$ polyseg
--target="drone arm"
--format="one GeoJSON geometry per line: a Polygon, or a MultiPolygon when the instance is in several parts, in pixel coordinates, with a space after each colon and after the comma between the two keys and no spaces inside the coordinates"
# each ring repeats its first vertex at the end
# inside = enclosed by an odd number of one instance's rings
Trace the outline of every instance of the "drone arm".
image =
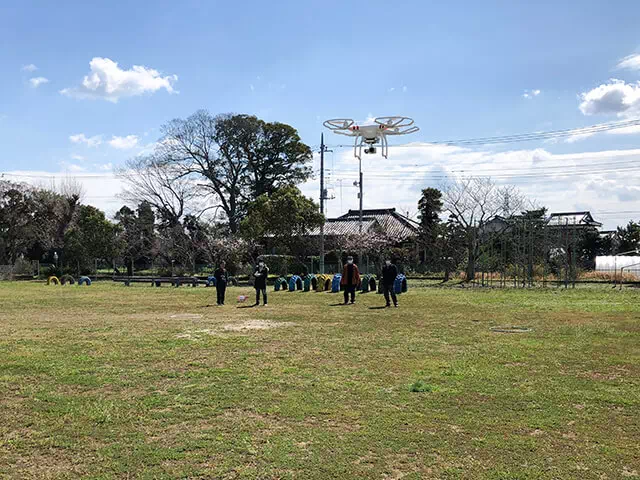
{"type": "Polygon", "coordinates": [[[357,133],[352,131],[353,130],[341,130],[337,129],[332,131],[334,132],[334,133],[346,136],[352,137],[357,136],[357,133]]]}
{"type": "Polygon", "coordinates": [[[415,126],[409,126],[408,128],[398,127],[397,126],[395,130],[390,129],[385,131],[385,135],[402,135],[414,133],[418,131],[419,131],[419,127],[415,126]]]}

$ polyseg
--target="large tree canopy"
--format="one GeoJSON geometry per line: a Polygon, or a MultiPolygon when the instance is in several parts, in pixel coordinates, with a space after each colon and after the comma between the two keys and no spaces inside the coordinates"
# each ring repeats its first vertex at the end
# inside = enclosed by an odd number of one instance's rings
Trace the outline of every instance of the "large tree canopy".
{"type": "Polygon", "coordinates": [[[4,181],[0,181],[0,262],[13,263],[19,256],[24,255],[30,258],[39,259],[52,248],[61,248],[64,242],[64,234],[72,221],[78,205],[79,197],[75,192],[67,195],[19,184],[4,181]]]}
{"type": "Polygon", "coordinates": [[[117,255],[117,244],[116,240],[118,228],[106,218],[103,212],[92,206],[80,205],[78,208],[76,218],[72,226],[65,231],[64,241],[63,260],[69,263],[75,263],[87,272],[93,268],[93,259],[111,259],[117,255]]]}
{"type": "Polygon", "coordinates": [[[312,158],[311,149],[301,141],[295,129],[288,125],[276,122],[269,123],[249,115],[223,115],[213,116],[204,110],[200,110],[186,119],[175,119],[162,128],[163,136],[153,154],[156,161],[176,169],[180,177],[192,179],[203,189],[213,195],[216,205],[224,211],[231,233],[236,232],[250,202],[265,194],[270,194],[283,185],[292,185],[306,180],[312,172],[308,164],[312,158]]]}

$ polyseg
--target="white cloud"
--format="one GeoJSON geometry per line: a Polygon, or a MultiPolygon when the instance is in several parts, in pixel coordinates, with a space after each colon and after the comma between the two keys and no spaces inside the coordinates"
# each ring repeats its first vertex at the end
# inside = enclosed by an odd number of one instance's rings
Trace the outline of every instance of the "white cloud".
{"type": "Polygon", "coordinates": [[[566,143],[570,143],[570,144],[578,142],[586,139],[596,134],[594,133],[585,133],[581,134],[578,134],[572,135],[566,138],[565,141],[566,143]]]}
{"type": "Polygon", "coordinates": [[[392,87],[388,89],[388,92],[393,92],[395,91],[395,87],[392,87]]]}
{"type": "Polygon", "coordinates": [[[34,72],[38,70],[38,67],[35,65],[33,64],[30,64],[22,66],[21,70],[27,72],[34,72]]]}
{"type": "Polygon", "coordinates": [[[408,89],[406,85],[402,87],[402,91],[406,93],[408,89]]]}
{"type": "Polygon", "coordinates": [[[112,171],[113,169],[113,164],[111,163],[105,163],[107,164],[98,165],[98,169],[102,171],[112,171]]]}
{"type": "Polygon", "coordinates": [[[640,134],[640,125],[631,125],[633,126],[624,127],[616,129],[610,130],[607,133],[615,135],[623,135],[636,134],[640,134]]]}
{"type": "Polygon", "coordinates": [[[640,82],[632,83],[626,83],[624,80],[612,79],[607,83],[599,86],[587,92],[583,92],[580,96],[582,101],[579,107],[580,111],[585,115],[616,115],[620,117],[629,116],[640,113],[640,82]]]}
{"type": "Polygon", "coordinates": [[[617,64],[617,68],[621,69],[636,70],[640,70],[640,54],[632,54],[620,60],[621,61],[617,64]]]}
{"type": "Polygon", "coordinates": [[[79,133],[81,134],[77,134],[69,136],[69,140],[73,143],[78,144],[85,144],[89,147],[96,147],[102,143],[102,135],[96,135],[91,137],[87,137],[84,133],[79,133]]]}
{"type": "MultiPolygon", "coordinates": [[[[410,147],[390,147],[389,160],[373,155],[363,155],[364,189],[364,208],[395,207],[403,211],[416,211],[420,190],[429,186],[439,188],[452,176],[491,175],[498,184],[514,184],[530,198],[554,211],[572,211],[586,208],[592,211],[597,220],[602,221],[607,229],[626,222],[632,217],[637,219],[640,215],[599,216],[597,211],[640,211],[640,173],[629,168],[640,161],[640,149],[578,152],[566,154],[554,154],[544,149],[497,151],[487,149],[475,150],[452,146],[415,143],[410,147]],[[607,186],[599,189],[600,182],[607,186]],[[574,174],[587,171],[586,175],[574,174]]],[[[353,156],[352,148],[336,152],[332,181],[327,184],[327,188],[333,188],[337,198],[328,202],[328,217],[335,217],[349,209],[358,209],[357,189],[352,187],[352,182],[357,180],[358,162],[353,156]],[[342,209],[340,198],[340,185],[336,179],[342,179],[342,209]]],[[[303,193],[316,198],[319,178],[303,184],[303,193]]]]}
{"type": "Polygon", "coordinates": [[[523,94],[523,98],[527,99],[531,99],[539,95],[540,95],[541,91],[542,90],[536,89],[532,90],[525,90],[525,92],[523,94]]]}
{"type": "Polygon", "coordinates": [[[82,166],[73,163],[65,162],[60,162],[60,165],[62,169],[66,172],[71,173],[78,173],[86,171],[86,168],[82,166]]]}
{"type": "Polygon", "coordinates": [[[90,63],[90,73],[84,77],[81,86],[63,89],[60,93],[72,97],[82,99],[103,99],[115,103],[121,98],[141,95],[147,93],[153,93],[164,88],[168,93],[176,93],[173,86],[178,79],[177,75],[162,76],[157,70],[143,66],[134,65],[130,70],[122,70],[116,62],[108,58],[94,57],[90,63]]]}
{"type": "Polygon", "coordinates": [[[585,185],[586,189],[592,191],[597,195],[602,197],[617,198],[618,201],[623,202],[632,202],[636,201],[640,202],[640,187],[632,185],[622,185],[615,180],[590,180],[585,185]]]}
{"type": "Polygon", "coordinates": [[[34,77],[29,80],[30,83],[33,88],[38,88],[40,85],[48,83],[49,81],[47,78],[43,77],[34,77]]]}
{"type": "Polygon", "coordinates": [[[251,91],[255,91],[255,88],[253,84],[250,84],[249,86],[251,91]]]}
{"type": "Polygon", "coordinates": [[[137,146],[139,140],[138,136],[134,135],[128,135],[124,137],[117,136],[113,136],[111,140],[108,142],[111,147],[122,150],[131,149],[137,146]]]}
{"type": "Polygon", "coordinates": [[[70,156],[72,159],[77,161],[81,161],[85,160],[85,157],[80,155],[74,154],[70,156]]]}

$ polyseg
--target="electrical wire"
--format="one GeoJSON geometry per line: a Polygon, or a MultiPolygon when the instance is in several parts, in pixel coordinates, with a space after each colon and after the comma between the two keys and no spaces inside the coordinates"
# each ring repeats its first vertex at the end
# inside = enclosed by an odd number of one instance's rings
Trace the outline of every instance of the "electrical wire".
{"type": "MultiPolygon", "coordinates": [[[[433,145],[464,146],[475,146],[501,144],[515,143],[539,140],[546,140],[576,136],[589,135],[625,128],[640,126],[640,119],[633,119],[624,121],[596,124],[591,126],[571,129],[556,130],[536,132],[498,136],[448,140],[442,141],[432,141],[421,143],[412,143],[393,145],[389,145],[389,148],[423,148],[433,145]]],[[[353,148],[353,144],[340,144],[338,145],[327,145],[331,148],[353,148]]]]}
{"type": "MultiPolygon", "coordinates": [[[[597,175],[607,173],[631,173],[640,172],[640,165],[620,168],[593,170],[559,171],[561,172],[541,172],[493,174],[486,174],[465,175],[465,178],[489,178],[498,179],[521,178],[535,178],[564,177],[597,175]]],[[[399,171],[364,173],[364,178],[397,179],[406,180],[430,178],[435,179],[444,179],[456,176],[456,172],[432,173],[428,171],[399,171]]],[[[358,172],[346,171],[341,172],[335,172],[336,176],[355,178],[359,176],[358,172]]]]}

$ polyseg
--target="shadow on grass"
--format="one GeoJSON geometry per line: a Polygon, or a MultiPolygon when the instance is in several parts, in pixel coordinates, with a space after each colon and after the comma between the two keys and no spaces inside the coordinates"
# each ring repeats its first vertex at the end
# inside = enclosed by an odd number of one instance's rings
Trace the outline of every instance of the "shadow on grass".
{"type": "Polygon", "coordinates": [[[252,304],[250,305],[237,306],[236,308],[240,309],[253,308],[257,307],[259,305],[252,304]]]}
{"type": "Polygon", "coordinates": [[[375,307],[369,307],[369,310],[383,310],[388,308],[390,307],[382,306],[377,306],[375,307]]]}

